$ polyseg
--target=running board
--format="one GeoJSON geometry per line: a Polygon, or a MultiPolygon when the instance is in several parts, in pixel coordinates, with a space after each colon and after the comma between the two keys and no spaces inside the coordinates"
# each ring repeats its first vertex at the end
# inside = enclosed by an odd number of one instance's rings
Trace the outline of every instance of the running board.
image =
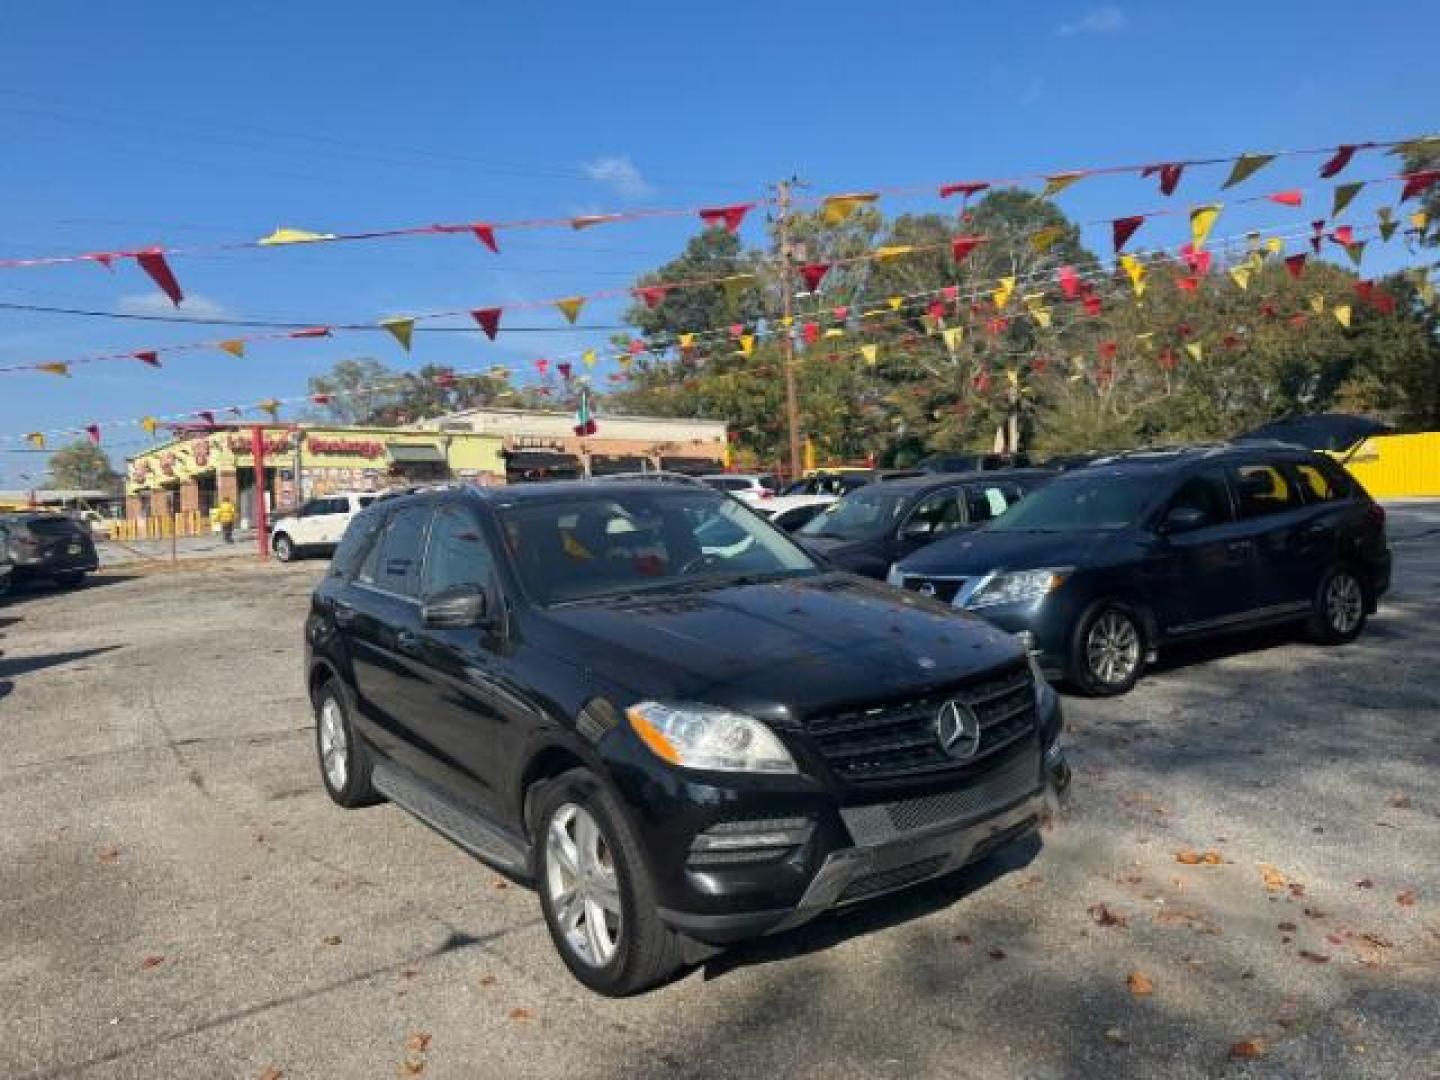
{"type": "Polygon", "coordinates": [[[372,784],[381,794],[466,851],[498,870],[527,882],[530,878],[529,855],[526,847],[474,811],[461,805],[430,782],[391,761],[382,759],[373,763],[372,784]]]}

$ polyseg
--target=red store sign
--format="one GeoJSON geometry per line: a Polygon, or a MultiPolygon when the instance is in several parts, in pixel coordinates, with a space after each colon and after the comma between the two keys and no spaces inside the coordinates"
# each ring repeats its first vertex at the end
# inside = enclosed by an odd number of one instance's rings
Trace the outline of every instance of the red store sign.
{"type": "Polygon", "coordinates": [[[373,460],[384,455],[384,445],[378,441],[335,438],[331,439],[311,437],[307,437],[306,444],[311,453],[317,455],[357,456],[373,460]]]}

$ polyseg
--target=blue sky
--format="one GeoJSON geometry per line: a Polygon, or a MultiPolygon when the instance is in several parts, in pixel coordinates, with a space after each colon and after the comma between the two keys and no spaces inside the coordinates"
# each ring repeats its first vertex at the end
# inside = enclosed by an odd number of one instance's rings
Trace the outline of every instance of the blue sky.
{"type": "MultiPolygon", "coordinates": [[[[1421,0],[1360,7],[1335,0],[1191,4],[1152,2],[831,3],[615,4],[364,0],[228,4],[146,0],[124,5],[52,0],[7,4],[0,44],[0,258],[251,239],[282,225],[327,230],[742,201],[762,194],[766,182],[794,173],[826,192],[1416,135],[1436,129],[1434,69],[1407,46],[1437,40],[1440,6],[1421,0]]],[[[508,233],[500,257],[461,236],[175,259],[194,314],[335,322],[617,288],[679,250],[695,224],[664,219],[587,230],[508,233]]],[[[303,393],[306,377],[347,356],[374,355],[400,368],[433,361],[467,367],[578,350],[605,337],[566,332],[555,312],[532,312],[523,321],[552,331],[487,342],[477,334],[419,334],[411,357],[380,335],[255,347],[243,361],[208,352],[175,357],[161,371],[115,362],[78,368],[71,380],[36,374],[0,376],[0,436],[303,393]]],[[[214,329],[0,311],[0,366],[213,338],[214,329]]],[[[0,271],[0,302],[161,314],[169,306],[135,267],[79,265],[0,271]]],[[[1151,181],[1092,177],[1059,198],[1079,221],[1138,212],[1162,205],[1151,181]]],[[[1215,234],[1308,221],[1319,213],[1260,207],[1223,216],[1215,234]]],[[[1314,184],[1315,159],[1276,163],[1237,194],[1314,184]]],[[[5,452],[17,443],[0,440],[0,487],[43,471],[43,457],[5,452]]],[[[1178,198],[1202,201],[1217,191],[1222,170],[1188,176],[1178,198]]],[[[1359,224],[1394,195],[1395,184],[1364,193],[1349,216],[1359,224]]],[[[1391,158],[1361,156],[1346,177],[1362,180],[1395,172],[1391,158]]],[[[117,457],[146,441],[133,429],[104,435],[117,457]]],[[[1146,244],[1175,242],[1179,223],[1146,225],[1146,244]]],[[[930,197],[885,203],[888,211],[947,209],[930,197]]],[[[1378,271],[1407,258],[1398,241],[1365,265],[1378,271]]],[[[581,321],[612,323],[615,306],[593,305],[581,321]]]]}

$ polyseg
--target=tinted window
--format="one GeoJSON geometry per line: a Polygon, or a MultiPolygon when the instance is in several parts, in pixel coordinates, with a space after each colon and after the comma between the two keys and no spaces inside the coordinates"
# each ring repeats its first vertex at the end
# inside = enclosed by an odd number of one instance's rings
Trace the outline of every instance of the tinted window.
{"type": "Polygon", "coordinates": [[[381,514],[358,516],[348,527],[332,559],[331,566],[331,576],[349,576],[354,572],[362,559],[372,552],[372,541],[378,532],[383,519],[381,514]]]}
{"type": "Polygon", "coordinates": [[[1224,474],[1217,470],[1197,474],[1184,482],[1168,504],[1167,511],[1182,507],[1199,510],[1205,514],[1208,523],[1217,524],[1231,521],[1232,517],[1229,493],[1224,474]]]}
{"type": "Polygon", "coordinates": [[[375,571],[375,586],[405,596],[417,596],[419,591],[419,578],[425,529],[430,511],[426,506],[412,506],[397,511],[391,518],[384,536],[379,543],[380,559],[375,571]]]}
{"type": "Polygon", "coordinates": [[[1300,505],[1300,496],[1283,468],[1277,464],[1255,464],[1236,467],[1233,472],[1241,519],[1249,519],[1283,512],[1300,505]]]}
{"type": "Polygon", "coordinates": [[[904,533],[908,536],[939,536],[953,530],[964,522],[960,504],[961,492],[953,488],[931,493],[923,498],[908,517],[904,526],[904,533]]]}
{"type": "Polygon", "coordinates": [[[826,537],[850,540],[863,540],[887,534],[905,511],[907,504],[906,496],[882,485],[869,485],[831,504],[819,515],[798,531],[800,535],[826,537]]]}
{"type": "Polygon", "coordinates": [[[467,586],[485,587],[491,579],[492,557],[480,526],[468,512],[458,506],[443,506],[437,510],[431,526],[423,575],[422,595],[427,596],[467,586]]]}
{"type": "Polygon", "coordinates": [[[1002,531],[1116,530],[1136,524],[1157,495],[1154,477],[1100,471],[1072,473],[1035,491],[1001,516],[986,524],[984,528],[1002,531]]]}
{"type": "Polygon", "coordinates": [[[979,523],[1000,516],[1020,497],[1019,489],[1013,484],[996,484],[972,485],[967,491],[969,518],[972,523],[979,523]]]}
{"type": "Polygon", "coordinates": [[[1301,462],[1294,465],[1294,471],[1307,502],[1323,502],[1348,498],[1352,491],[1349,476],[1336,466],[1328,466],[1324,463],[1301,462]]]}

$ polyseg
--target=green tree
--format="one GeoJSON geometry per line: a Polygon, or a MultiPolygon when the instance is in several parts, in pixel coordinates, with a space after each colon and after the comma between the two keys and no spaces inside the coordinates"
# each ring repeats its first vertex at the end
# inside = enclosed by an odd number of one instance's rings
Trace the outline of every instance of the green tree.
{"type": "Polygon", "coordinates": [[[479,407],[504,400],[506,404],[528,404],[534,395],[509,390],[505,379],[497,374],[458,374],[448,365],[427,364],[414,372],[396,372],[375,359],[342,359],[326,374],[309,379],[309,394],[328,399],[313,411],[312,419],[345,425],[395,426],[432,418],[454,411],[479,407]]]}
{"type": "Polygon", "coordinates": [[[80,489],[116,492],[120,489],[121,477],[112,467],[109,457],[101,448],[86,440],[80,440],[58,449],[50,456],[45,486],[54,489],[80,489]]]}

